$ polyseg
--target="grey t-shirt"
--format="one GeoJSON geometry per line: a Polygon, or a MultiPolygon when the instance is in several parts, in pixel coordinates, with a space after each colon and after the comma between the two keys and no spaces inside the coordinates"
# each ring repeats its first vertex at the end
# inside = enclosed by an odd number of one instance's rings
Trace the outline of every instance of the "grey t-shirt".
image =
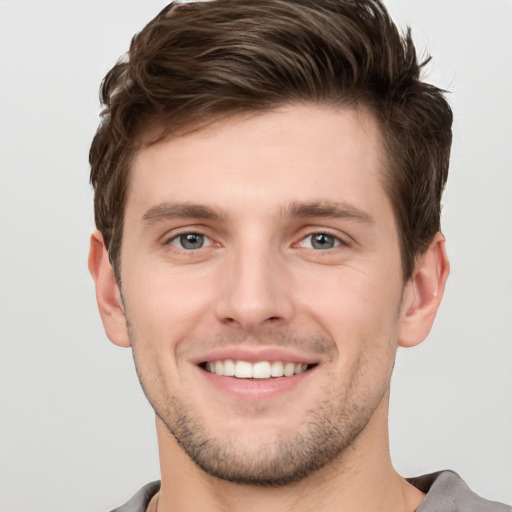
{"type": "MultiPolygon", "coordinates": [[[[406,480],[427,495],[416,512],[512,512],[512,507],[499,503],[486,500],[473,493],[462,479],[454,471],[443,471],[406,480]]],[[[160,487],[160,482],[156,481],[146,485],[139,491],[124,505],[110,512],[145,512],[150,500],[158,491],[160,487]]]]}
{"type": "Polygon", "coordinates": [[[466,483],[462,480],[458,474],[449,470],[407,479],[410,483],[426,494],[425,498],[416,512],[512,512],[512,507],[496,502],[483,499],[470,490],[466,483]]]}

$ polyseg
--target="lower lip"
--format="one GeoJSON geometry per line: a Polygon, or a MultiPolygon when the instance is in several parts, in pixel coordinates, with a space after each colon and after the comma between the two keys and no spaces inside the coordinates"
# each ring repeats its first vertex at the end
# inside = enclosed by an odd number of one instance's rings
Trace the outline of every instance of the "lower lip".
{"type": "Polygon", "coordinates": [[[222,392],[231,395],[236,398],[248,401],[259,401],[272,398],[294,390],[298,386],[313,373],[315,372],[316,367],[299,374],[288,377],[281,377],[266,379],[242,379],[234,377],[226,377],[211,373],[198,367],[198,369],[209,386],[213,387],[222,392]]]}

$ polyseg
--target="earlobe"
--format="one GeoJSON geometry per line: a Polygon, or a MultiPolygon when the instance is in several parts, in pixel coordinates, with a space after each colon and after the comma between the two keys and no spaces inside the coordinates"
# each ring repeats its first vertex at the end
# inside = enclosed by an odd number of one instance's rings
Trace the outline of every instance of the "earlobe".
{"type": "Polygon", "coordinates": [[[434,238],[426,251],[417,260],[413,274],[405,287],[403,301],[401,322],[398,341],[400,346],[407,347],[415,346],[424,340],[430,331],[442,299],[446,282],[449,274],[449,262],[446,251],[444,236],[439,232],[434,238]]]}
{"type": "Polygon", "coordinates": [[[116,281],[103,238],[100,232],[97,230],[91,235],[89,257],[88,262],[89,270],[95,282],[97,303],[102,321],[108,338],[115,344],[122,347],[129,347],[130,344],[123,305],[119,288],[116,281]]]}

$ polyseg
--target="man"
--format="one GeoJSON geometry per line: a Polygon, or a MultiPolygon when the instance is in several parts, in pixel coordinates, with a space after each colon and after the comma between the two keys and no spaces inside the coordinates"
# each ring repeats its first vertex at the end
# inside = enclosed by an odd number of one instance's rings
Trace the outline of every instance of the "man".
{"type": "Polygon", "coordinates": [[[415,346],[427,336],[440,303],[449,269],[440,222],[440,201],[448,171],[452,114],[440,90],[419,80],[420,68],[409,33],[402,38],[379,0],[215,1],[168,6],[133,39],[128,57],[108,72],[102,88],[103,118],[90,150],[91,180],[95,190],[96,231],[91,238],[89,266],[96,283],[98,305],[108,337],[117,345],[131,347],[141,385],[156,413],[162,482],[150,484],[118,511],[260,510],[505,511],[511,508],[479,498],[451,471],[404,481],[390,464],[387,428],[389,385],[397,346],[415,346]]]}

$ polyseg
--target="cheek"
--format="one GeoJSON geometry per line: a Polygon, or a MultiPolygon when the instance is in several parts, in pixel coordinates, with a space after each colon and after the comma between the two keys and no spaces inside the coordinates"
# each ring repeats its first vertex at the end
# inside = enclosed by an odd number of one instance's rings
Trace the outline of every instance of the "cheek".
{"type": "Polygon", "coordinates": [[[172,269],[160,263],[138,267],[138,273],[132,272],[127,267],[126,274],[131,278],[123,283],[127,309],[129,319],[139,338],[150,344],[162,343],[175,344],[186,336],[190,336],[197,327],[200,319],[204,315],[212,301],[212,292],[215,288],[211,285],[210,280],[204,272],[197,271],[192,273],[187,269],[172,269]]]}
{"type": "Polygon", "coordinates": [[[374,275],[345,268],[336,273],[317,278],[311,282],[323,284],[320,286],[303,285],[296,295],[301,302],[300,307],[305,317],[310,318],[330,337],[334,340],[340,354],[355,353],[363,349],[375,351],[387,350],[388,346],[396,344],[397,332],[397,322],[401,301],[402,288],[399,280],[388,279],[385,275],[374,275]]]}
{"type": "Polygon", "coordinates": [[[347,400],[357,408],[365,403],[371,410],[381,400],[383,392],[388,388],[391,375],[393,369],[398,339],[398,324],[397,319],[401,295],[397,291],[384,293],[375,285],[375,281],[353,282],[346,280],[330,289],[330,300],[323,298],[316,303],[315,318],[316,322],[333,341],[336,348],[336,358],[331,368],[331,392],[343,401],[347,400]]]}

